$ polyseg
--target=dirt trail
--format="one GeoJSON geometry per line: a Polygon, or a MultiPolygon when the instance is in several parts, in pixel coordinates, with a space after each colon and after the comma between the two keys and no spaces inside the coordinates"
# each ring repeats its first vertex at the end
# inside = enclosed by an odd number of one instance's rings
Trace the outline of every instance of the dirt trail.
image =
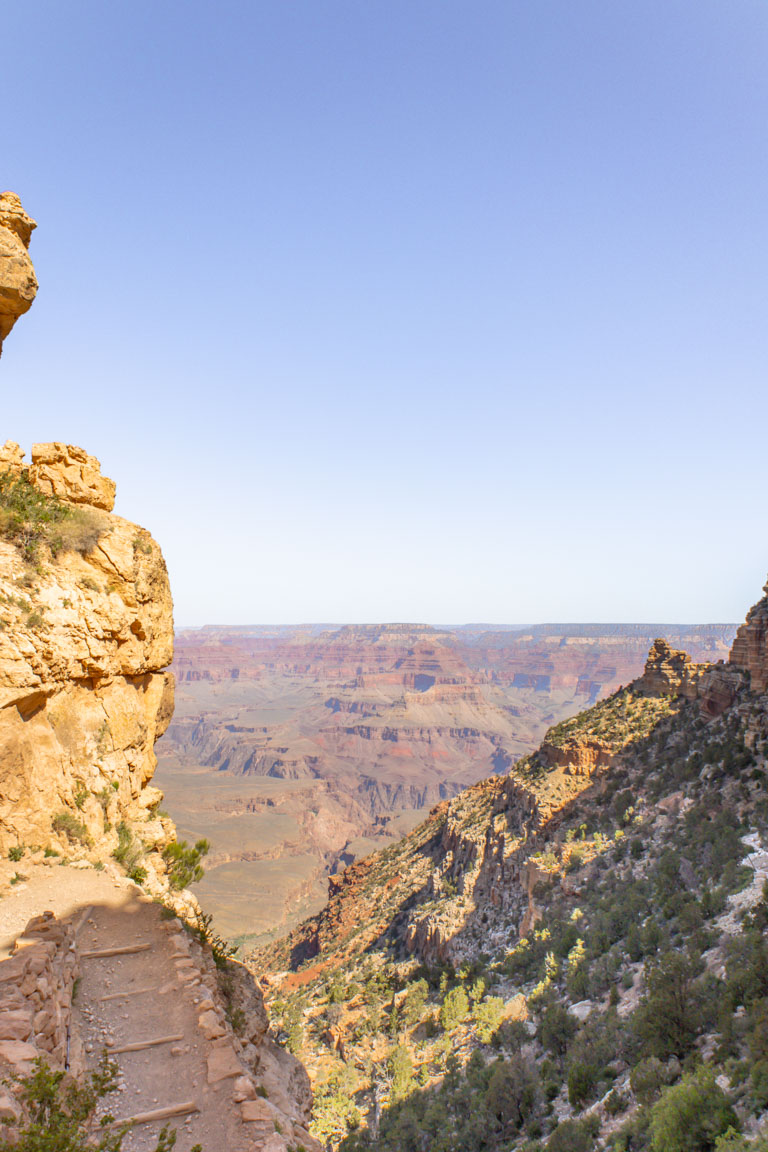
{"type": "MultiPolygon", "coordinates": [[[[224,1148],[234,1150],[252,1147],[244,1137],[237,1105],[233,1103],[231,1078],[209,1085],[207,1058],[212,1047],[197,1027],[201,990],[199,983],[184,983],[180,974],[192,972],[192,961],[174,944],[155,906],[133,899],[118,907],[94,907],[78,933],[81,979],[75,1003],[74,1023],[89,1066],[95,1065],[103,1048],[113,1049],[120,1069],[120,1089],[108,1102],[110,1111],[119,1119],[178,1105],[191,1105],[195,1110],[170,1121],[178,1130],[177,1150],[185,1152],[198,1142],[206,1152],[224,1148]],[[88,952],[148,945],[142,951],[112,956],[88,956],[88,952]],[[122,1047],[155,1040],[162,1042],[137,1051],[118,1051],[122,1047]]],[[[164,1120],[138,1124],[125,1140],[125,1152],[142,1152],[153,1147],[164,1120]]]]}
{"type": "Polygon", "coordinates": [[[27,866],[28,880],[4,891],[0,907],[0,952],[7,954],[7,947],[32,915],[47,907],[74,924],[81,977],[77,987],[70,1032],[70,1060],[72,1067],[95,1068],[105,1047],[120,1066],[119,1090],[106,1098],[104,1109],[120,1120],[166,1108],[187,1105],[187,1111],[169,1118],[137,1123],[124,1142],[125,1152],[148,1152],[165,1122],[178,1131],[177,1152],[187,1152],[199,1142],[204,1152],[249,1152],[266,1144],[241,1118],[235,1082],[243,1070],[227,1037],[205,1038],[198,1017],[212,1001],[198,965],[190,955],[190,942],[176,920],[163,919],[162,910],[128,882],[99,872],[27,866]],[[88,955],[107,951],[110,955],[88,955]]]}

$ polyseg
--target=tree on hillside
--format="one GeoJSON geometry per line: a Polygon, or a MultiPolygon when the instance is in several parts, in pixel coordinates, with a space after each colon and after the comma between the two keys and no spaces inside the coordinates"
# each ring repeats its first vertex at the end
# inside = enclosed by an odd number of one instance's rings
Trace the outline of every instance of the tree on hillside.
{"type": "Polygon", "coordinates": [[[665,1090],[651,1111],[650,1124],[651,1145],[653,1152],[711,1152],[716,1146],[717,1138],[731,1128],[737,1129],[738,1121],[735,1113],[722,1089],[718,1086],[710,1069],[702,1068],[696,1072],[684,1076],[680,1083],[665,1090]]]}
{"type": "Polygon", "coordinates": [[[664,1060],[674,1055],[680,1057],[689,1051],[700,1028],[702,1019],[701,1007],[695,986],[696,971],[688,956],[669,952],[657,962],[647,966],[645,976],[645,996],[635,1015],[635,1029],[646,1053],[664,1060]]]}

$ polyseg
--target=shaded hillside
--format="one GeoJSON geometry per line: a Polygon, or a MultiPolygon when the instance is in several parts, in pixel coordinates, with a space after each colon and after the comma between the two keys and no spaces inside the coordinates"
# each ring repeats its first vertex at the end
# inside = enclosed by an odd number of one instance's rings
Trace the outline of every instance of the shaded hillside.
{"type": "Polygon", "coordinates": [[[506,776],[482,782],[434,810],[426,822],[398,844],[351,867],[332,886],[322,913],[252,960],[270,974],[270,995],[288,1041],[307,1063],[318,1093],[315,1133],[348,1151],[405,1152],[603,1149],[710,1149],[729,1126],[735,1131],[728,1150],[754,1146],[768,1102],[764,1040],[768,993],[767,908],[768,845],[766,651],[767,595],[740,629],[729,664],[699,665],[661,641],[653,645],[643,676],[586,712],[553,728],[537,752],[519,761],[506,776]]]}

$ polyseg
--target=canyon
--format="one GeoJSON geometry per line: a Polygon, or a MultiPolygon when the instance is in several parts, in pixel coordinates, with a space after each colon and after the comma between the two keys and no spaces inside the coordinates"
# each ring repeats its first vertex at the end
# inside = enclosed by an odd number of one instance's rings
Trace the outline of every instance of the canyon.
{"type": "Polygon", "coordinates": [[[626,685],[548,729],[538,748],[511,766],[433,807],[424,821],[400,841],[353,864],[331,879],[327,904],[286,936],[252,952],[246,961],[259,976],[284,1035],[310,1072],[316,1097],[313,1133],[344,1152],[407,1152],[454,1147],[464,1152],[724,1149],[763,1152],[768,1131],[768,1097],[759,1086],[768,964],[764,933],[768,919],[768,699],[766,692],[768,586],[736,634],[726,660],[696,660],[661,637],[654,638],[640,673],[626,685]],[[700,1109],[722,1105],[714,1135],[682,1103],[694,1084],[702,1086],[700,1109]],[[680,1109],[673,1139],[660,1125],[674,1107],[680,1109]],[[659,1081],[646,1093],[643,1075],[658,1070],[659,1081]]]}
{"type": "Polygon", "coordinates": [[[166,795],[165,805],[186,838],[206,837],[212,842],[204,879],[194,890],[223,933],[245,947],[259,945],[323,905],[330,876],[374,850],[393,843],[416,826],[431,808],[485,777],[502,774],[540,743],[547,729],[640,675],[651,640],[662,634],[687,647],[696,661],[725,660],[736,629],[733,625],[543,625],[524,627],[435,627],[424,624],[385,625],[208,627],[178,630],[172,669],[177,683],[175,715],[160,746],[157,780],[166,795]]]}

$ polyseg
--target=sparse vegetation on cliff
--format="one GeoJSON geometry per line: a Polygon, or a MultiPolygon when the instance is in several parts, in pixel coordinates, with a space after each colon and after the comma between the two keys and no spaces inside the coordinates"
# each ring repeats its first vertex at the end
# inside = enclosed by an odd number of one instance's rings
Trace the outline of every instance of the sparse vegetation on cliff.
{"type": "Polygon", "coordinates": [[[719,719],[705,719],[695,701],[637,694],[630,688],[547,735],[554,747],[585,739],[605,742],[613,755],[587,774],[566,776],[559,794],[550,783],[563,769],[540,776],[517,765],[508,777],[466,791],[406,841],[350,870],[315,926],[314,941],[305,927],[295,935],[293,952],[276,949],[305,973],[279,1006],[285,1028],[300,1028],[301,1052],[322,1085],[336,1084],[342,1067],[350,1068],[343,1109],[334,1092],[321,1087],[323,1135],[346,1152],[641,1152],[762,1149],[756,1138],[768,1104],[768,944],[768,883],[757,882],[750,854],[768,839],[768,803],[765,798],[768,719],[761,700],[746,692],[719,719]],[[353,909],[365,909],[377,889],[377,934],[359,933],[353,909]]]}
{"type": "Polygon", "coordinates": [[[33,565],[39,564],[41,547],[46,547],[53,556],[62,551],[70,550],[85,554],[94,547],[105,528],[105,517],[95,509],[75,507],[53,496],[47,496],[32,484],[25,474],[7,471],[0,474],[0,535],[17,546],[26,560],[33,565]]]}
{"type": "Polygon", "coordinates": [[[545,737],[546,742],[556,747],[561,747],[571,741],[596,740],[611,749],[622,748],[633,741],[646,737],[660,719],[675,709],[676,703],[671,697],[650,697],[641,695],[629,687],[620,690],[591,708],[550,728],[545,737]]]}
{"type": "Polygon", "coordinates": [[[167,877],[172,889],[179,890],[186,888],[193,883],[198,883],[204,877],[204,870],[201,863],[203,857],[208,853],[210,846],[208,841],[203,838],[190,847],[186,840],[170,842],[163,851],[163,858],[167,866],[167,877]]]}

